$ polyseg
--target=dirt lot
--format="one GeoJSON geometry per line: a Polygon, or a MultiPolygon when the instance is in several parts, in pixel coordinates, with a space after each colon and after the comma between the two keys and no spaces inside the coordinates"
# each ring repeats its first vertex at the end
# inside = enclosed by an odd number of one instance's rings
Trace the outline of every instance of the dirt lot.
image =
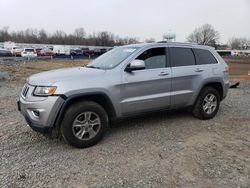
{"type": "MultiPolygon", "coordinates": [[[[42,71],[60,67],[76,66],[88,62],[85,60],[72,61],[38,62],[7,66],[0,64],[0,71],[7,72],[7,76],[0,81],[0,187],[250,187],[250,85],[250,81],[246,79],[241,79],[241,88],[229,90],[228,96],[222,103],[217,116],[213,120],[202,121],[195,118],[185,111],[158,114],[126,121],[112,126],[102,141],[94,147],[83,149],[76,149],[66,144],[62,140],[49,138],[34,132],[27,126],[21,115],[17,112],[15,100],[28,75],[42,71]]],[[[239,74],[231,75],[234,81],[240,79],[234,75],[245,75],[250,68],[249,64],[232,61],[228,64],[239,74]]]]}
{"type": "Polygon", "coordinates": [[[247,59],[235,59],[225,58],[225,60],[229,66],[230,67],[230,71],[231,77],[236,77],[236,78],[240,76],[248,75],[248,73],[250,70],[250,59],[246,60],[247,59]]]}

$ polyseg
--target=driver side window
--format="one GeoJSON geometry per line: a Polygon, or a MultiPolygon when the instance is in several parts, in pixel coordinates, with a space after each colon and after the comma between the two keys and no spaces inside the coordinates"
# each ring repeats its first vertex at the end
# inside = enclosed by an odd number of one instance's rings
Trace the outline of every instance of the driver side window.
{"type": "Polygon", "coordinates": [[[162,48],[155,48],[149,49],[145,51],[135,59],[142,60],[145,62],[145,68],[147,69],[151,69],[162,68],[166,67],[166,48],[164,47],[160,47],[162,48]]]}

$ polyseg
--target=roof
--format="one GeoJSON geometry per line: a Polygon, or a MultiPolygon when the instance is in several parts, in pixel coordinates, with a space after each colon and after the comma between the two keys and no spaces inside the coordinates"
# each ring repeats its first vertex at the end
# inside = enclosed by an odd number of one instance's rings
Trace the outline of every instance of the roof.
{"type": "Polygon", "coordinates": [[[182,42],[167,42],[163,41],[165,42],[150,43],[146,43],[132,44],[124,46],[126,47],[135,47],[140,48],[144,47],[157,46],[164,46],[164,44],[167,46],[173,47],[176,46],[181,46],[185,47],[185,46],[189,47],[198,48],[209,49],[213,49],[213,47],[208,46],[204,45],[200,45],[196,43],[182,42]]]}

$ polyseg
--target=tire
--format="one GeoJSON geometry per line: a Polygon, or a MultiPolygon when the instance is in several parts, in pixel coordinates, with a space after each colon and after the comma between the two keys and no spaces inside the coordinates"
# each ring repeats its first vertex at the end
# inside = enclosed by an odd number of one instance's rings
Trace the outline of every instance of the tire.
{"type": "Polygon", "coordinates": [[[75,147],[80,148],[84,148],[89,147],[94,145],[100,141],[104,135],[108,127],[108,116],[106,112],[103,107],[96,103],[91,101],[85,101],[81,102],[75,103],[68,108],[64,116],[61,127],[61,132],[62,136],[67,143],[75,147]]]}
{"type": "Polygon", "coordinates": [[[211,87],[204,87],[201,91],[197,99],[192,111],[193,115],[198,118],[204,120],[210,119],[214,117],[217,113],[219,108],[220,102],[220,97],[219,93],[215,88],[211,87]],[[211,101],[213,95],[214,99],[212,100],[211,101]],[[214,107],[215,103],[217,105],[214,107]],[[210,102],[207,102],[208,101],[210,102]]]}

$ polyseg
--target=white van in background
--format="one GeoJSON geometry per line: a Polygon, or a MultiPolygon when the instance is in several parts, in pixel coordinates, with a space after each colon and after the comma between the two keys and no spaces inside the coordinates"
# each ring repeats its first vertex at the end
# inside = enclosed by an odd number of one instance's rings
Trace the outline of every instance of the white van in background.
{"type": "Polygon", "coordinates": [[[70,46],[60,45],[54,45],[53,48],[53,53],[59,55],[70,55],[70,46]]]}
{"type": "Polygon", "coordinates": [[[4,49],[10,50],[14,47],[16,46],[15,42],[10,41],[6,41],[5,43],[4,41],[4,49]]]}

